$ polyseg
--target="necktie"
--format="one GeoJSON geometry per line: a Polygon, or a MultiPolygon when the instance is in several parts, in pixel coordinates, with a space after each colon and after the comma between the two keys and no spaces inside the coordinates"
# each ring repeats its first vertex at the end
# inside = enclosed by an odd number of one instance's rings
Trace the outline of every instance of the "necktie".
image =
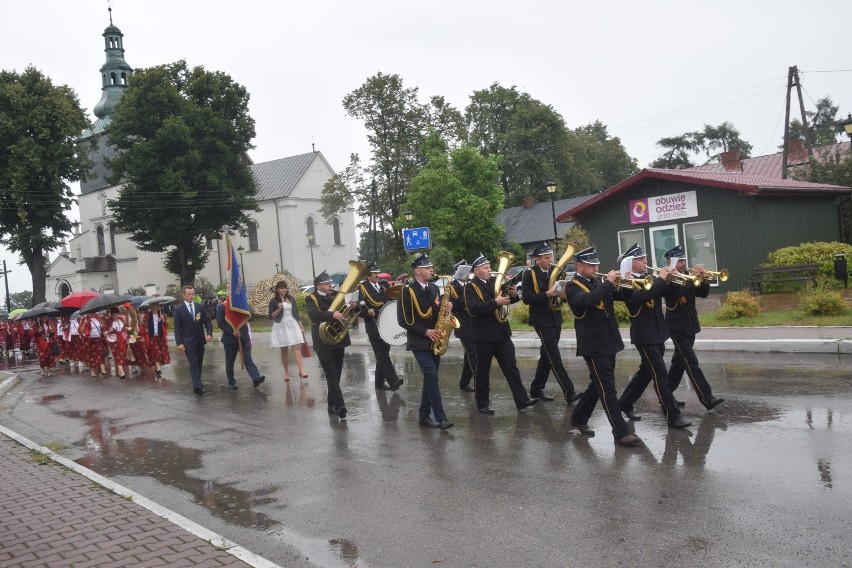
{"type": "Polygon", "coordinates": [[[194,308],[192,304],[193,303],[188,303],[187,306],[189,310],[191,316],[194,320],[195,313],[194,315],[194,308]]]}

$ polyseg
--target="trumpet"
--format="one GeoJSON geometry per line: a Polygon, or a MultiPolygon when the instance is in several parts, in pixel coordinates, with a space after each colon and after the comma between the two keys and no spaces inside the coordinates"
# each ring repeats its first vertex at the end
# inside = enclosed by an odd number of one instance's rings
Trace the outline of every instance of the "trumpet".
{"type": "MultiPolygon", "coordinates": [[[[690,282],[697,286],[702,284],[702,278],[698,275],[692,275],[680,273],[670,273],[667,279],[670,282],[683,286],[690,282]]],[[[654,275],[658,276],[662,268],[657,267],[652,269],[654,275]]]]}
{"type": "MultiPolygon", "coordinates": [[[[653,276],[649,275],[644,278],[632,279],[617,277],[614,284],[618,288],[636,290],[640,289],[649,290],[653,284],[653,276]]],[[[596,276],[601,278],[601,282],[607,281],[607,274],[598,273],[596,276]]]]}
{"type": "Polygon", "coordinates": [[[724,282],[728,280],[729,274],[728,269],[723,269],[720,271],[702,271],[698,276],[702,278],[702,280],[711,282],[717,280],[720,282],[724,282]]]}

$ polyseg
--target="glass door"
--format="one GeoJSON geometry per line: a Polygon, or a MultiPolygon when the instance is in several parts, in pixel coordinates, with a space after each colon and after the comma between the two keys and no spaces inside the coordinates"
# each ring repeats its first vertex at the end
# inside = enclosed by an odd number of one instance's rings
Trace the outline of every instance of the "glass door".
{"type": "MultiPolygon", "coordinates": [[[[713,221],[699,221],[701,222],[687,223],[683,224],[684,235],[686,244],[685,248],[687,256],[687,266],[691,267],[697,264],[703,264],[706,269],[712,271],[718,271],[717,265],[715,241],[713,221]]],[[[719,285],[718,280],[710,284],[715,287],[719,285]]]]}
{"type": "Polygon", "coordinates": [[[665,253],[679,244],[677,228],[677,225],[669,225],[650,228],[651,242],[652,249],[648,252],[649,260],[649,267],[661,267],[666,265],[665,253]]]}

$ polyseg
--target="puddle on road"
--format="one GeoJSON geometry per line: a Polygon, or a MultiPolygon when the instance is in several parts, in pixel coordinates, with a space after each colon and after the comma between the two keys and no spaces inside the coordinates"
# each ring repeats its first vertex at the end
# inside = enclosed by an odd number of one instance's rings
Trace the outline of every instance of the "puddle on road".
{"type": "Polygon", "coordinates": [[[251,528],[268,529],[280,523],[255,510],[256,507],[275,502],[272,496],[276,488],[271,487],[249,492],[236,489],[232,485],[220,483],[191,476],[186,472],[202,468],[202,451],[184,448],[172,442],[144,438],[116,439],[112,437],[130,426],[116,426],[111,419],[101,417],[98,411],[67,411],[59,414],[71,418],[83,418],[89,427],[86,444],[89,454],[75,461],[109,478],[119,475],[152,477],[164,485],[185,491],[194,496],[194,502],[205,507],[215,516],[234,525],[251,528]]]}

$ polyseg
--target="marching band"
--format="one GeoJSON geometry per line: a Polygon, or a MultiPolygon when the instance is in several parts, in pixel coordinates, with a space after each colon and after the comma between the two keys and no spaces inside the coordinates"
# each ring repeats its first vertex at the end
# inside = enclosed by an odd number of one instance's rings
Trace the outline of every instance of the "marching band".
{"type": "MultiPolygon", "coordinates": [[[[725,400],[714,396],[692,347],[699,329],[694,298],[708,296],[710,281],[727,279],[727,271],[710,272],[699,263],[687,271],[684,249],[678,246],[665,253],[668,265],[647,272],[647,254],[635,243],[617,260],[617,269],[599,274],[600,259],[594,246],[579,251],[571,243],[556,264],[553,250],[546,242],[532,251],[533,265],[510,277],[507,273],[515,255],[499,252],[495,268],[482,253],[470,264],[460,260],[442,291],[436,286],[432,263],[424,253],[412,262],[413,278],[392,286],[381,278],[378,264],[352,261],[345,281],[336,289],[326,271],[314,278],[315,291],[305,298],[313,346],[328,385],[328,412],[343,421],[348,413],[341,386],[345,348],[351,344],[349,330],[362,317],[375,358],[375,389],[397,391],[403,383],[390,357],[392,348],[404,345],[413,355],[423,375],[419,424],[446,431],[454,426],[444,410],[438,378],[440,362],[452,334],[460,341],[464,356],[459,384],[461,392],[473,392],[478,413],[494,415],[490,397],[490,365],[495,359],[508,384],[518,412],[541,401],[554,401],[543,389],[552,373],[567,405],[575,405],[569,423],[583,435],[595,435],[587,422],[599,400],[611,427],[615,442],[624,446],[639,446],[642,440],[632,432],[627,422],[642,420],[632,407],[652,382],[666,423],[675,429],[689,427],[673,394],[685,373],[703,406],[710,411],[725,400]],[[517,283],[522,283],[523,301],[529,308],[529,321],[541,342],[538,365],[527,390],[517,365],[508,314],[510,305],[521,301],[517,283]],[[642,361],[619,398],[615,383],[615,358],[624,347],[613,308],[616,301],[625,302],[630,318],[630,338],[642,361]],[[576,355],[583,358],[589,370],[589,384],[583,391],[569,378],[559,346],[565,305],[575,320],[576,355]],[[664,361],[665,343],[670,337],[676,347],[669,368],[664,361]],[[565,271],[572,259],[577,267],[573,275],[565,271]]],[[[129,302],[100,312],[54,318],[39,314],[38,319],[0,319],[0,354],[5,357],[34,343],[43,377],[48,376],[58,360],[90,371],[92,377],[108,374],[105,359],[111,354],[118,378],[126,379],[127,370],[150,368],[156,378],[162,378],[162,366],[170,363],[168,340],[169,320],[159,302],[145,302],[138,311],[129,302]]]]}

